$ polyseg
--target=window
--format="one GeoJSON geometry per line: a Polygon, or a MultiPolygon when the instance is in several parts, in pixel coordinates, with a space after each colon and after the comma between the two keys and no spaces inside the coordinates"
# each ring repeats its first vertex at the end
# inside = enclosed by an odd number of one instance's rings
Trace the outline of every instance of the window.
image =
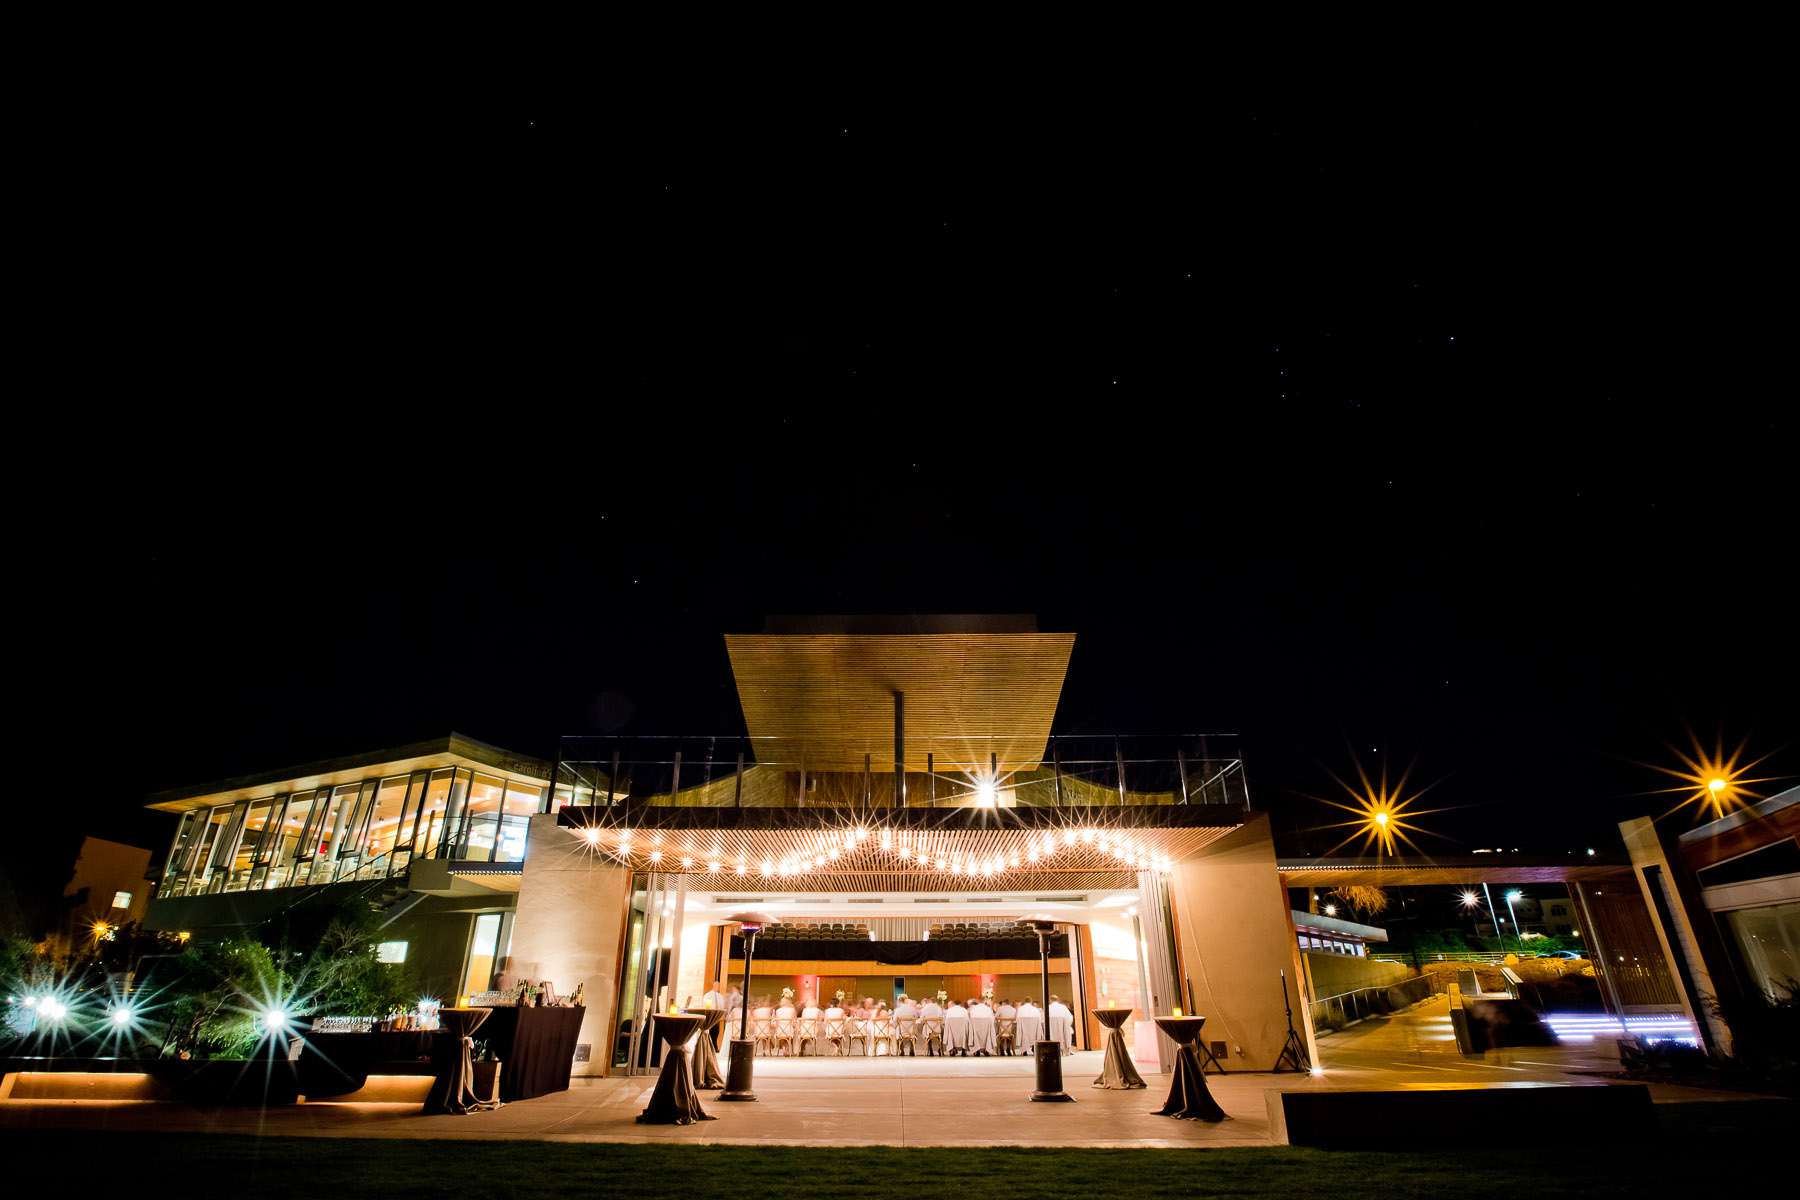
{"type": "Polygon", "coordinates": [[[121,890],[115,892],[112,901],[111,907],[115,909],[126,909],[130,907],[132,900],[132,892],[121,890]]]}
{"type": "Polygon", "coordinates": [[[477,916],[474,922],[461,994],[466,995],[491,990],[500,961],[506,955],[510,936],[510,922],[505,919],[508,914],[486,913],[477,916]]]}
{"type": "Polygon", "coordinates": [[[1736,939],[1749,981],[1772,1002],[1784,1000],[1800,977],[1800,901],[1732,911],[1724,915],[1736,939]]]}
{"type": "Polygon", "coordinates": [[[386,964],[400,964],[406,961],[408,946],[407,940],[380,942],[377,947],[377,961],[386,964]]]}

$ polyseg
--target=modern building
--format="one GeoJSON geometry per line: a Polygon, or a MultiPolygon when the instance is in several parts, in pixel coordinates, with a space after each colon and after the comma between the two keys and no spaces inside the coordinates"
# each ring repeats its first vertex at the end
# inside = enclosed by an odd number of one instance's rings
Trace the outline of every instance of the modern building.
{"type": "Polygon", "coordinates": [[[1729,1053],[1733,1041],[1732,1016],[1743,1007],[1789,998],[1800,984],[1800,788],[1793,788],[1681,833],[1646,816],[1619,825],[1657,937],[1674,968],[1684,1008],[1710,1046],[1729,1053]]]}
{"type": "Polygon", "coordinates": [[[150,904],[150,850],[94,837],[85,837],[63,891],[61,920],[52,938],[52,957],[65,958],[91,940],[112,938],[125,925],[142,922],[150,904]]]}
{"type": "Polygon", "coordinates": [[[506,955],[523,871],[529,821],[550,808],[550,765],[452,733],[430,741],[160,793],[149,807],[180,815],[174,835],[157,873],[157,895],[146,916],[145,927],[214,937],[251,928],[290,907],[329,894],[371,905],[384,925],[383,960],[408,969],[428,994],[453,996],[489,990],[506,955]]]}
{"type": "MultiPolygon", "coordinates": [[[[776,919],[759,948],[751,995],[858,993],[892,1001],[903,992],[1043,1000],[1036,937],[1022,934],[1021,917],[1055,919],[1050,990],[1075,1011],[1075,1043],[1098,1045],[1097,1007],[1204,1012],[1211,1048],[1229,1068],[1270,1069],[1292,1025],[1310,1046],[1298,944],[1266,819],[1253,808],[1234,737],[1052,737],[1051,730],[1075,635],[1039,631],[1031,618],[777,619],[763,632],[725,638],[748,736],[564,739],[554,766],[458,737],[159,795],[151,806],[180,814],[148,924],[201,937],[245,927],[331,888],[365,897],[388,921],[394,957],[446,997],[485,991],[503,975],[586,992],[577,1074],[644,1071],[657,1062],[646,1016],[740,978],[739,913],[757,909],[776,919]]],[[[1150,1024],[1129,1032],[1143,1061],[1173,1063],[1150,1024]]]]}

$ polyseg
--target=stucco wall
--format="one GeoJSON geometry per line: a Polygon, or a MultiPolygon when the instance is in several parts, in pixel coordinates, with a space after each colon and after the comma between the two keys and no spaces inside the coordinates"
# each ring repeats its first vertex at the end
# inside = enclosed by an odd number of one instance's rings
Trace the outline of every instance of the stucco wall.
{"type": "Polygon", "coordinates": [[[522,978],[551,981],[559,993],[568,994],[585,982],[587,1010],[578,1041],[590,1046],[589,1062],[574,1064],[576,1076],[605,1074],[608,1042],[618,991],[622,932],[629,893],[629,871],[600,857],[567,830],[558,827],[555,813],[532,817],[511,945],[514,973],[522,978]]]}
{"type": "Polygon", "coordinates": [[[1298,994],[1299,957],[1286,894],[1279,877],[1267,817],[1258,815],[1190,860],[1176,864],[1169,883],[1176,920],[1182,984],[1191,981],[1196,1012],[1208,1018],[1202,1039],[1228,1043],[1227,1069],[1270,1070],[1280,1053],[1286,1034],[1280,972],[1285,971],[1296,1017],[1294,1024],[1317,1062],[1303,1000],[1298,994]]]}
{"type": "Polygon", "coordinates": [[[1390,986],[1417,973],[1406,964],[1372,960],[1367,958],[1308,951],[1304,955],[1316,997],[1323,998],[1366,987],[1390,986]]]}

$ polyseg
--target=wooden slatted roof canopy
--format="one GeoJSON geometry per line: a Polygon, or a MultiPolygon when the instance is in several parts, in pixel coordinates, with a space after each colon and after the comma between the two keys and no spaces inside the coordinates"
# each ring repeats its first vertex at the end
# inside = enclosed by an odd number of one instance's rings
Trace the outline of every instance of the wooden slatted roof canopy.
{"type": "Polygon", "coordinates": [[[1041,633],[1029,617],[949,617],[945,618],[846,618],[776,619],[767,633],[726,635],[726,643],[749,735],[782,740],[757,756],[796,762],[803,752],[809,771],[861,771],[866,754],[877,769],[893,770],[894,693],[905,693],[906,769],[924,771],[928,752],[939,764],[986,764],[992,753],[1004,770],[1029,769],[1042,763],[1075,638],[1073,633],[1041,633]]]}

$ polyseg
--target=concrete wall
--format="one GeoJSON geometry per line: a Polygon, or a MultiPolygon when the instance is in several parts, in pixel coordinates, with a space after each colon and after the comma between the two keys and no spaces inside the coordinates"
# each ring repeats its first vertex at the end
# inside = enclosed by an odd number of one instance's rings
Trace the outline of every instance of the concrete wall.
{"type": "Polygon", "coordinates": [[[1673,862],[1652,819],[1647,817],[1620,823],[1619,827],[1635,876],[1663,952],[1672,969],[1684,1011],[1697,1030],[1704,1032],[1709,1045],[1729,1055],[1732,1035],[1725,1022],[1708,1008],[1707,1000],[1720,994],[1676,882],[1676,869],[1685,865],[1673,862]],[[1652,884],[1644,869],[1648,867],[1660,867],[1660,896],[1652,894],[1652,884]],[[1659,898],[1675,928],[1667,928],[1659,909],[1659,898]],[[1682,982],[1683,967],[1692,986],[1682,982]]]}
{"type": "Polygon", "coordinates": [[[559,993],[568,994],[585,982],[587,1010],[578,1041],[590,1046],[589,1061],[575,1064],[574,1075],[605,1075],[617,999],[626,908],[629,901],[630,872],[601,857],[568,831],[558,827],[555,813],[532,817],[511,945],[514,974],[524,978],[551,981],[559,993]]]}
{"type": "Polygon", "coordinates": [[[1175,916],[1182,985],[1191,980],[1196,1010],[1208,1019],[1202,1037],[1206,1042],[1226,1041],[1229,1052],[1224,1064],[1231,1070],[1270,1070],[1280,1053],[1287,1029],[1279,973],[1285,971],[1297,1029],[1307,1045],[1310,1061],[1317,1062],[1304,997],[1299,995],[1300,961],[1286,893],[1279,876],[1267,817],[1258,815],[1190,860],[1175,865],[1169,885],[1175,916]]]}
{"type": "Polygon", "coordinates": [[[1308,951],[1304,955],[1314,995],[1321,998],[1367,987],[1390,986],[1417,973],[1405,964],[1372,960],[1367,958],[1308,951]]]}

